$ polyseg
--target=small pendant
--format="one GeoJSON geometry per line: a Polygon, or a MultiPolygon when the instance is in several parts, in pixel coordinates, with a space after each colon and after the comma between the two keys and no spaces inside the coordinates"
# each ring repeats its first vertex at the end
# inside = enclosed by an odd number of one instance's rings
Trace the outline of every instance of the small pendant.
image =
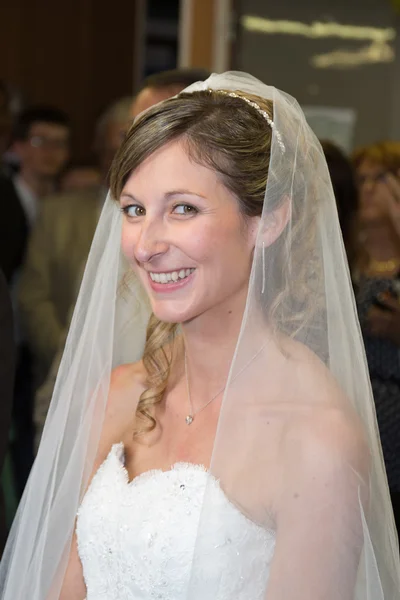
{"type": "Polygon", "coordinates": [[[187,415],[185,419],[187,425],[190,425],[193,421],[193,416],[191,415],[187,415]]]}

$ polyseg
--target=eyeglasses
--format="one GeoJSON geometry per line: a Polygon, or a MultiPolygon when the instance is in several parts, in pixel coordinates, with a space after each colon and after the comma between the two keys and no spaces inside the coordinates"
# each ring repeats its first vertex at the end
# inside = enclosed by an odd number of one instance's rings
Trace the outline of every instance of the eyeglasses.
{"type": "Polygon", "coordinates": [[[66,139],[48,138],[50,137],[40,136],[36,135],[29,138],[30,146],[37,148],[46,148],[56,150],[66,150],[69,146],[69,141],[66,139]]]}
{"type": "Polygon", "coordinates": [[[370,182],[370,183],[374,184],[385,181],[387,174],[386,170],[385,172],[382,172],[374,174],[360,174],[356,176],[356,180],[358,185],[360,186],[370,182]]]}

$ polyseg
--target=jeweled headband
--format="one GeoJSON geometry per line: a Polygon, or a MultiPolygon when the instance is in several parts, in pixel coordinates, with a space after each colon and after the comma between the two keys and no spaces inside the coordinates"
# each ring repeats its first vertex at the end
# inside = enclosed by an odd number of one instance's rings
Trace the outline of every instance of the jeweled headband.
{"type": "Polygon", "coordinates": [[[208,89],[210,93],[214,92],[226,95],[234,98],[238,98],[244,101],[249,105],[255,109],[267,121],[269,125],[276,137],[279,145],[283,153],[285,152],[285,146],[283,142],[282,137],[280,133],[276,128],[274,122],[266,111],[261,108],[257,103],[249,99],[244,96],[239,95],[234,92],[229,92],[222,90],[216,90],[208,89]]]}

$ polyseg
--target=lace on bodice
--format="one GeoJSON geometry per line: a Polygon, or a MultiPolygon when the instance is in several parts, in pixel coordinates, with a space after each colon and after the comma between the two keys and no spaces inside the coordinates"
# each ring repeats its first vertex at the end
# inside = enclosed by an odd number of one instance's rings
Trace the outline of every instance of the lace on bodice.
{"type": "Polygon", "coordinates": [[[275,544],[274,535],[249,520],[228,500],[216,479],[200,465],[178,462],[169,471],[153,470],[140,475],[130,482],[124,463],[124,448],[121,443],[113,446],[107,458],[94,477],[78,512],[77,527],[78,548],[87,589],[87,600],[149,600],[155,598],[168,600],[261,600],[264,596],[269,567],[275,544]],[[199,526],[205,493],[207,506],[213,506],[199,526]]]}

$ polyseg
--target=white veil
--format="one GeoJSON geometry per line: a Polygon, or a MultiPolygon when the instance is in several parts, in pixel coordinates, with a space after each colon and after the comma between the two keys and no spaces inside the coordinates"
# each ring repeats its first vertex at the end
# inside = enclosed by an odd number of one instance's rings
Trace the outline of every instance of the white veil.
{"type": "MultiPolygon", "coordinates": [[[[322,150],[294,99],[246,74],[226,73],[195,84],[185,91],[192,93],[209,89],[238,91],[272,100],[274,109],[274,127],[268,178],[261,225],[253,263],[246,308],[222,406],[210,469],[230,498],[249,518],[269,531],[277,531],[275,555],[265,593],[266,600],[390,600],[400,597],[399,549],[384,468],[368,374],[331,183],[322,150]],[[324,445],[311,447],[303,458],[320,467],[321,478],[310,477],[309,492],[299,499],[310,518],[290,523],[291,540],[286,560],[280,560],[281,538],[288,535],[285,526],[280,526],[264,500],[266,486],[276,477],[269,433],[276,397],[287,397],[288,408],[296,404],[295,389],[302,390],[304,373],[314,371],[321,400],[337,384],[343,414],[364,424],[366,465],[359,466],[342,448],[352,443],[339,437],[341,429],[332,418],[332,433],[324,429],[324,435],[337,436],[332,467],[325,479],[324,445]],[[265,249],[262,232],[271,212],[285,197],[291,204],[290,221],[281,240],[265,249]],[[282,335],[281,360],[294,363],[291,380],[280,380],[269,341],[282,335]],[[273,311],[275,331],[267,333],[260,325],[260,313],[273,311]],[[284,346],[286,337],[298,341],[299,355],[284,346]],[[273,563],[286,565],[278,574],[273,563]],[[316,495],[314,489],[325,489],[325,495],[316,495]]],[[[6,600],[57,600],[65,570],[76,516],[92,470],[103,422],[112,368],[121,363],[139,360],[143,353],[149,309],[140,284],[131,278],[126,285],[127,266],[120,253],[121,213],[110,197],[105,204],[91,249],[38,455],[11,531],[1,567],[1,599],[6,600]]],[[[201,575],[208,529],[216,518],[206,489],[188,591],[187,600],[200,600],[196,583],[201,575]]],[[[222,573],[214,578],[212,600],[226,584],[222,573]]],[[[305,408],[304,428],[313,408],[305,408]]],[[[229,562],[229,548],[219,550],[229,562]]]]}

